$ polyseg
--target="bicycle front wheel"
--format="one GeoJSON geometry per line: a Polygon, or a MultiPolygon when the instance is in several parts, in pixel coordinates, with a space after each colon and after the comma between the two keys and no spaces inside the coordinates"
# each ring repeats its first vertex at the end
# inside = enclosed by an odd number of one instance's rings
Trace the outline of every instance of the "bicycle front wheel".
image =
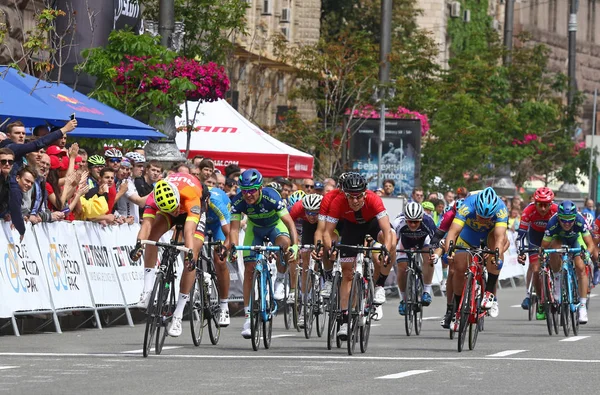
{"type": "Polygon", "coordinates": [[[285,271],[284,285],[285,283],[284,292],[284,299],[280,302],[282,306],[284,321],[285,329],[288,330],[292,327],[292,313],[290,304],[288,302],[289,298],[290,280],[289,270],[285,271]]]}
{"type": "Polygon", "coordinates": [[[373,302],[374,294],[373,282],[371,278],[366,285],[364,305],[365,305],[364,312],[365,317],[364,320],[364,324],[360,328],[360,342],[361,352],[365,353],[368,347],[372,317],[375,312],[375,308],[373,302]]]}
{"type": "Polygon", "coordinates": [[[422,276],[418,273],[416,280],[416,285],[415,289],[416,291],[415,295],[414,312],[414,323],[415,335],[420,335],[422,326],[423,307],[421,301],[423,293],[423,283],[422,276]]]}
{"type": "Polygon", "coordinates": [[[312,333],[313,321],[315,317],[314,311],[316,295],[315,292],[315,276],[313,272],[309,270],[306,277],[305,291],[303,296],[304,300],[303,303],[304,307],[303,311],[304,325],[304,333],[306,339],[310,339],[312,333]]]}
{"type": "Polygon", "coordinates": [[[250,300],[250,315],[251,335],[251,339],[253,350],[257,351],[260,345],[261,333],[261,296],[262,292],[261,281],[261,272],[255,269],[253,276],[250,300]]]}
{"type": "Polygon", "coordinates": [[[164,273],[160,272],[156,272],[156,277],[152,292],[148,303],[146,323],[144,338],[143,356],[147,358],[151,350],[154,338],[159,321],[161,308],[157,295],[159,289],[162,288],[163,283],[164,273]]]}
{"type": "Polygon", "coordinates": [[[568,292],[568,275],[566,271],[563,271],[561,281],[562,302],[561,307],[561,321],[563,328],[564,333],[567,338],[570,334],[570,296],[568,292]]]}
{"type": "Polygon", "coordinates": [[[340,275],[339,273],[335,273],[332,283],[331,293],[330,294],[328,306],[329,313],[328,326],[327,347],[328,351],[332,349],[332,345],[335,340],[337,332],[339,329],[338,315],[339,311],[339,297],[340,275]]]}
{"type": "Polygon", "coordinates": [[[470,271],[465,281],[465,285],[463,290],[462,299],[459,309],[460,315],[459,327],[458,336],[458,352],[462,351],[464,347],[465,337],[466,339],[469,317],[472,309],[472,305],[474,302],[472,298],[473,275],[470,271]]]}
{"type": "Polygon", "coordinates": [[[217,345],[220,338],[220,327],[219,323],[220,307],[220,296],[216,281],[216,276],[212,274],[208,283],[204,282],[205,290],[205,301],[206,311],[204,315],[207,322],[209,333],[209,335],[212,345],[217,345]]]}
{"type": "Polygon", "coordinates": [[[155,351],[158,356],[162,351],[167,334],[167,328],[173,317],[173,315],[176,305],[175,290],[173,282],[167,280],[159,291],[158,299],[162,299],[161,317],[159,319],[159,325],[157,331],[155,351]],[[162,335],[160,334],[162,329],[162,335]]]}
{"type": "Polygon", "coordinates": [[[405,331],[407,336],[411,336],[413,328],[414,322],[414,316],[413,311],[416,300],[415,295],[415,279],[413,270],[408,270],[406,280],[406,286],[405,293],[406,297],[405,304],[405,331]]]}
{"type": "Polygon", "coordinates": [[[202,340],[204,325],[204,294],[203,287],[204,283],[202,273],[199,273],[190,292],[190,324],[192,339],[195,346],[199,346],[202,340]]]}
{"type": "Polygon", "coordinates": [[[316,314],[315,318],[317,334],[318,337],[322,337],[325,329],[325,324],[328,320],[328,309],[325,300],[321,294],[321,290],[323,283],[323,279],[321,276],[317,276],[317,280],[316,289],[318,289],[316,298],[317,302],[315,309],[316,314]]]}
{"type": "Polygon", "coordinates": [[[540,298],[539,302],[541,306],[542,306],[546,316],[547,329],[550,336],[552,336],[553,332],[553,317],[551,309],[550,296],[551,290],[549,280],[545,271],[542,271],[540,275],[541,277],[541,282],[542,286],[540,290],[540,298]]]}
{"type": "Polygon", "coordinates": [[[264,293],[266,313],[267,320],[262,320],[263,341],[265,349],[269,349],[271,344],[272,332],[273,315],[273,311],[275,311],[275,301],[273,297],[273,290],[271,281],[270,276],[267,276],[265,293],[264,293]]]}
{"type": "MultiPolygon", "coordinates": [[[[349,355],[353,355],[355,350],[356,343],[358,335],[359,320],[361,320],[361,316],[360,312],[362,301],[362,279],[359,273],[355,273],[354,278],[352,282],[350,295],[348,303],[348,319],[347,324],[348,324],[347,347],[349,355]]],[[[363,325],[361,321],[359,325],[363,325]]]]}

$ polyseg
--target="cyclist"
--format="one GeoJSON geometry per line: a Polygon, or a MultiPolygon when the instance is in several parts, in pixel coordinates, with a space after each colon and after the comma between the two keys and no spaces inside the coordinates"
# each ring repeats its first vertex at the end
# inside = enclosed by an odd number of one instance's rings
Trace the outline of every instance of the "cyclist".
{"type": "MultiPolygon", "coordinates": [[[[393,222],[392,225],[395,230],[398,240],[397,249],[422,249],[428,247],[431,240],[436,230],[435,224],[432,218],[428,215],[424,215],[424,211],[422,205],[416,202],[410,202],[405,208],[403,214],[399,214],[393,222]]],[[[423,267],[422,267],[424,286],[422,298],[422,306],[429,306],[432,301],[431,295],[432,291],[431,283],[434,275],[433,260],[431,260],[429,254],[422,254],[423,267]]],[[[398,263],[398,284],[402,299],[398,308],[399,314],[404,316],[406,313],[405,296],[406,284],[406,273],[408,258],[406,253],[400,253],[396,259],[398,263]]]]}
{"type": "MultiPolygon", "coordinates": [[[[503,257],[507,247],[507,239],[506,234],[508,223],[508,215],[507,208],[497,195],[493,188],[489,187],[476,194],[466,198],[463,205],[457,212],[448,232],[446,240],[446,249],[450,241],[461,247],[478,247],[483,244],[492,250],[498,248],[500,252],[498,262],[492,262],[489,257],[485,260],[488,272],[484,297],[481,303],[482,308],[490,311],[490,316],[494,317],[498,316],[498,307],[494,299],[494,291],[503,262],[503,257]]],[[[457,250],[456,254],[449,254],[448,259],[454,267],[455,273],[464,273],[468,265],[468,254],[457,250]]],[[[455,306],[459,306],[465,278],[461,275],[454,275],[453,280],[453,287],[455,302],[455,306]]],[[[459,320],[455,316],[451,326],[455,332],[459,326],[459,320]]]]}
{"type": "MultiPolygon", "coordinates": [[[[598,252],[583,216],[577,210],[575,204],[571,201],[565,200],[558,207],[557,214],[552,217],[548,222],[541,245],[542,248],[561,248],[563,244],[572,247],[579,247],[586,248],[593,257],[594,262],[598,262],[598,252]]],[[[588,280],[583,259],[579,254],[574,257],[574,263],[578,280],[579,300],[580,304],[579,308],[578,317],[580,324],[586,324],[588,320],[586,307],[588,286],[588,280]]],[[[554,273],[555,283],[555,296],[557,299],[560,294],[561,284],[561,259],[559,254],[551,254],[550,259],[550,265],[554,273]]]]}
{"type": "MultiPolygon", "coordinates": [[[[219,188],[209,187],[210,196],[206,218],[206,229],[211,231],[213,237],[213,241],[222,241],[224,246],[230,246],[230,202],[229,198],[225,192],[219,188]]],[[[219,254],[214,251],[213,256],[217,278],[220,298],[220,305],[219,326],[226,327],[230,324],[230,320],[228,304],[228,298],[230,282],[229,271],[225,258],[222,259],[219,254]]]]}
{"type": "MultiPolygon", "coordinates": [[[[342,185],[343,195],[339,195],[332,201],[324,233],[324,248],[329,249],[332,244],[331,235],[334,231],[340,218],[346,221],[342,230],[341,240],[346,245],[363,245],[365,237],[368,234],[381,243],[390,253],[389,255],[383,254],[378,255],[379,264],[375,265],[373,278],[376,282],[375,287],[374,304],[385,304],[385,292],[384,285],[392,267],[389,263],[395,261],[395,234],[391,226],[387,212],[380,197],[368,189],[366,179],[358,173],[351,173],[344,178],[342,185]]],[[[353,275],[354,262],[357,252],[341,249],[342,282],[340,288],[340,299],[344,317],[348,314],[348,301],[353,275]]],[[[348,330],[346,321],[341,326],[337,335],[342,340],[346,339],[348,330]]]]}
{"type": "MultiPolygon", "coordinates": [[[[541,187],[536,190],[533,196],[534,202],[528,205],[522,212],[520,225],[518,231],[518,236],[519,244],[522,248],[526,237],[528,240],[529,248],[537,248],[541,246],[547,224],[550,219],[558,211],[558,206],[553,202],[554,198],[554,194],[552,190],[546,187],[541,187]]],[[[529,265],[526,277],[527,281],[527,286],[533,280],[533,275],[539,273],[539,257],[537,253],[529,253],[529,265]]],[[[527,287],[527,294],[521,305],[524,310],[529,310],[530,300],[529,287],[527,287]]],[[[545,312],[543,306],[539,305],[536,314],[536,319],[541,320],[545,319],[545,312]]],[[[541,283],[536,275],[533,284],[538,296],[540,292],[541,283]]],[[[525,256],[521,254],[518,258],[519,263],[525,264],[525,256]]]]}
{"type": "MultiPolygon", "coordinates": [[[[190,292],[195,280],[195,264],[204,240],[206,201],[210,196],[207,188],[203,188],[198,179],[190,174],[182,173],[173,173],[164,179],[156,182],[152,193],[148,196],[144,210],[142,224],[138,234],[136,246],[131,252],[131,258],[135,261],[141,256],[142,252],[141,240],[149,240],[158,241],[160,237],[175,225],[183,223],[183,239],[185,247],[193,249],[193,262],[186,255],[184,264],[185,268],[181,275],[179,296],[172,320],[167,329],[169,336],[176,337],[181,335],[182,327],[181,323],[184,309],[189,297],[190,292]]],[[[156,273],[157,247],[149,245],[145,247],[144,262],[145,269],[143,292],[137,306],[143,309],[147,308],[156,273]]]]}
{"type": "MultiPolygon", "coordinates": [[[[248,218],[244,241],[245,246],[261,245],[266,237],[274,244],[280,246],[287,254],[287,261],[296,259],[298,250],[295,225],[279,193],[270,187],[263,187],[263,176],[255,169],[248,169],[239,176],[239,184],[241,192],[232,198],[231,241],[233,245],[239,245],[239,237],[240,223],[242,214],[246,214],[248,218]]],[[[251,338],[249,298],[252,284],[252,278],[256,263],[255,252],[244,251],[245,274],[243,288],[243,294],[246,318],[241,333],[244,338],[251,338]]],[[[285,268],[280,261],[277,267],[278,271],[274,287],[274,299],[281,300],[284,296],[284,278],[285,268]]],[[[232,256],[233,260],[237,259],[235,252],[232,256]]]]}
{"type": "MultiPolygon", "coordinates": [[[[295,223],[300,222],[303,230],[302,235],[297,237],[301,240],[301,245],[313,244],[314,240],[314,236],[317,226],[319,211],[323,197],[318,194],[307,194],[302,200],[295,203],[290,210],[290,214],[295,223]]],[[[306,275],[310,258],[310,251],[308,250],[302,249],[300,255],[302,263],[303,273],[301,283],[302,290],[304,290],[306,279],[306,275]]],[[[298,320],[298,325],[303,326],[304,315],[301,310],[298,320]]],[[[293,280],[292,284],[296,284],[294,277],[293,280]]]]}

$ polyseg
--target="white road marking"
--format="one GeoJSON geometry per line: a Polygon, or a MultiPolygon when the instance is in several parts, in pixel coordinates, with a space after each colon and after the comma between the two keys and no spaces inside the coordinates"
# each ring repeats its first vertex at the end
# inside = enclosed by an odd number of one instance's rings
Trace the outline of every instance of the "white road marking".
{"type": "Polygon", "coordinates": [[[529,350],[507,350],[505,351],[500,352],[493,354],[487,356],[489,357],[505,357],[511,355],[528,351],[529,350]]]}
{"type": "Polygon", "coordinates": [[[276,338],[291,337],[295,337],[295,335],[291,334],[281,334],[277,335],[272,335],[271,338],[276,338]]]}
{"type": "Polygon", "coordinates": [[[597,294],[590,294],[589,297],[591,298],[593,298],[599,295],[597,294]]]}
{"type": "Polygon", "coordinates": [[[509,307],[514,308],[521,307],[521,305],[519,304],[515,305],[512,305],[509,307]]]}
{"type": "Polygon", "coordinates": [[[425,317],[424,316],[423,321],[428,320],[437,320],[443,318],[441,317],[425,317]]]}
{"type": "Polygon", "coordinates": [[[562,342],[573,342],[581,340],[587,338],[591,337],[589,336],[573,336],[575,337],[570,337],[560,340],[562,342]]]}
{"type": "Polygon", "coordinates": [[[395,379],[402,378],[415,375],[431,372],[433,370],[410,370],[412,371],[408,371],[384,376],[376,377],[376,379],[395,379]]]}
{"type": "Polygon", "coordinates": [[[371,327],[379,327],[382,325],[380,324],[371,324],[371,327]]]}
{"type": "MultiPolygon", "coordinates": [[[[140,350],[136,350],[126,351],[122,352],[122,354],[133,354],[142,353],[143,351],[143,349],[138,349],[140,350]]],[[[175,349],[182,348],[182,346],[165,346],[161,349],[164,350],[175,349]]],[[[151,350],[149,351],[154,352],[155,350],[155,348],[151,348],[151,350]]]]}
{"type": "Polygon", "coordinates": [[[19,366],[0,366],[0,370],[5,370],[10,369],[19,368],[19,366]]]}

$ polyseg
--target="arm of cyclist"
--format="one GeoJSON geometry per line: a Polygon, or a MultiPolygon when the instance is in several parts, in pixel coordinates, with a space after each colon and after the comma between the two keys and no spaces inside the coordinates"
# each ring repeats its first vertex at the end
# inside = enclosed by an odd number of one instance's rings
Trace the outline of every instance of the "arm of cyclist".
{"type": "MultiPolygon", "coordinates": [[[[235,246],[239,245],[239,235],[241,223],[240,222],[240,218],[236,219],[235,215],[233,215],[232,218],[230,225],[230,246],[235,246]]],[[[233,251],[232,250],[231,259],[233,261],[237,259],[237,252],[233,251]]]]}
{"type": "MultiPolygon", "coordinates": [[[[506,225],[500,225],[497,223],[493,230],[495,244],[492,248],[498,248],[499,251],[498,260],[503,261],[505,249],[505,245],[507,240],[506,231],[507,233],[507,228],[506,223],[500,223],[506,225]]],[[[499,264],[499,261],[494,263],[499,264]]]]}
{"type": "Polygon", "coordinates": [[[459,235],[463,228],[463,223],[457,222],[453,222],[451,225],[446,238],[445,240],[445,244],[444,248],[448,254],[448,259],[453,260],[455,255],[449,251],[448,250],[450,242],[451,240],[454,245],[456,245],[456,241],[459,235]]]}
{"type": "Polygon", "coordinates": [[[134,248],[130,253],[130,257],[132,261],[137,261],[141,257],[142,253],[142,249],[141,240],[145,240],[148,239],[154,221],[154,217],[145,217],[142,222],[140,229],[137,236],[137,240],[136,244],[134,248]]]}
{"type": "Polygon", "coordinates": [[[280,217],[282,221],[286,226],[290,234],[291,242],[291,247],[287,250],[291,250],[292,255],[292,259],[296,259],[298,252],[298,245],[297,232],[293,218],[287,213],[280,217]]]}
{"type": "Polygon", "coordinates": [[[591,235],[589,234],[588,234],[582,237],[585,243],[588,248],[588,251],[593,260],[593,262],[597,263],[598,261],[598,248],[597,248],[591,235]]]}
{"type": "MultiPolygon", "coordinates": [[[[388,252],[393,251],[391,250],[395,248],[394,244],[394,238],[392,232],[391,224],[387,215],[378,219],[379,226],[383,234],[384,239],[383,243],[387,249],[388,252]]],[[[390,258],[389,254],[379,254],[380,263],[385,264],[384,259],[389,262],[390,258]]]]}

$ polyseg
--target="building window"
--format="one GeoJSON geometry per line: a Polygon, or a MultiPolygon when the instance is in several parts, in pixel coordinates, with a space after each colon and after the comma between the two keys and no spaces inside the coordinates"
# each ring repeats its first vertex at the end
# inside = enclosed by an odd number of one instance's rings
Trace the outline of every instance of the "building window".
{"type": "Polygon", "coordinates": [[[555,33],[557,29],[557,0],[550,0],[549,3],[548,11],[549,31],[555,33]]]}
{"type": "Polygon", "coordinates": [[[271,1],[269,0],[263,0],[263,5],[262,14],[265,15],[271,15],[271,1]]]}
{"type": "Polygon", "coordinates": [[[595,0],[588,0],[588,4],[587,25],[587,41],[591,42],[595,42],[595,18],[596,20],[595,0]]]}

